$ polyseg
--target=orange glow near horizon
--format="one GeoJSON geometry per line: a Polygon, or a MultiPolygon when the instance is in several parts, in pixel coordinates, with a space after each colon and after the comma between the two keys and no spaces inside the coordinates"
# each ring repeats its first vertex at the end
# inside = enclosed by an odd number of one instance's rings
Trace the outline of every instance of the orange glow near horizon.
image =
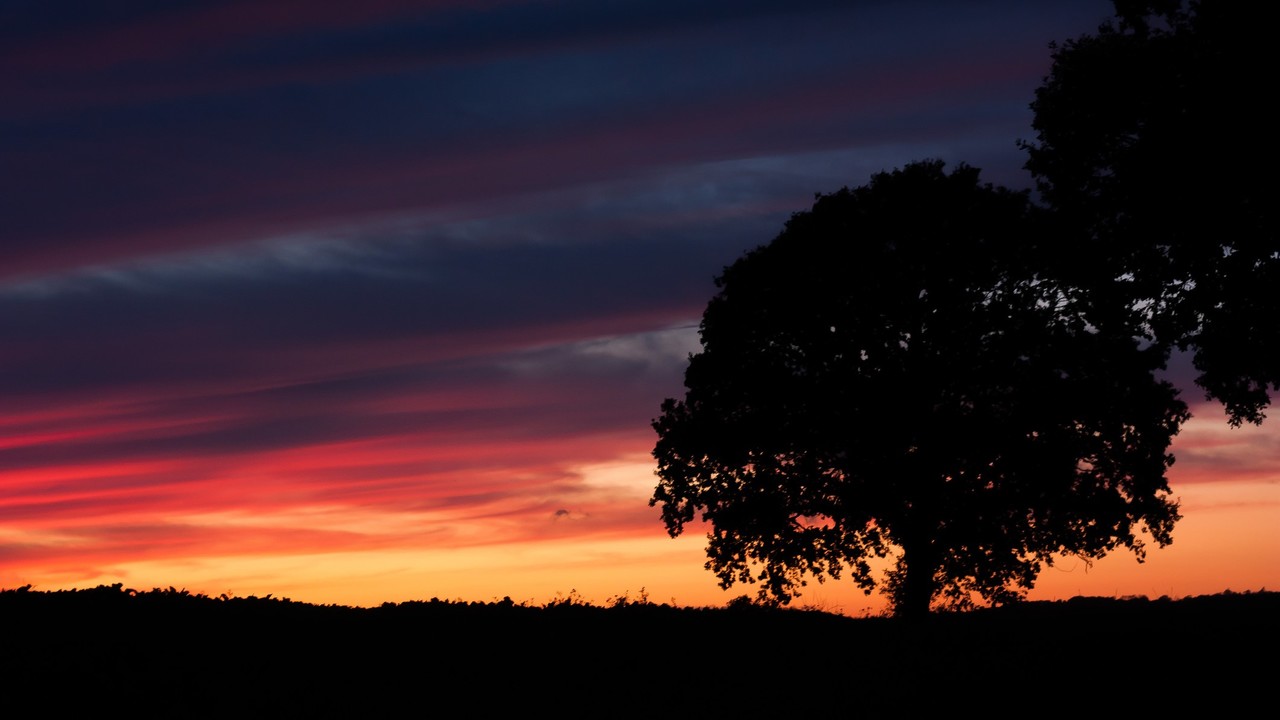
{"type": "MultiPolygon", "coordinates": [[[[704,566],[703,537],[694,529],[679,539],[668,539],[647,499],[652,487],[652,465],[639,434],[581,440],[577,446],[550,448],[536,442],[503,445],[501,453],[523,459],[520,470],[506,464],[469,462],[477,456],[496,457],[499,448],[415,446],[412,438],[354,442],[248,456],[232,469],[172,460],[138,461],[92,467],[59,466],[5,474],[0,509],[11,511],[0,532],[0,575],[6,588],[29,584],[43,590],[87,587],[118,582],[137,589],[178,586],[198,593],[287,597],[303,602],[365,606],[435,597],[487,602],[505,597],[538,605],[571,594],[599,604],[622,595],[693,606],[714,606],[756,590],[752,585],[722,590],[704,566]],[[148,487],[137,478],[191,474],[200,499],[183,494],[183,483],[148,487]],[[58,489],[61,484],[115,478],[134,479],[93,493],[58,489]],[[441,465],[427,487],[420,487],[427,461],[441,465]],[[558,453],[593,459],[577,466],[557,462],[558,453]],[[531,481],[546,498],[515,491],[531,481]],[[415,501],[406,504],[403,493],[416,487],[415,501]]],[[[1196,418],[1177,440],[1171,482],[1184,514],[1169,548],[1150,547],[1144,564],[1125,550],[1091,564],[1068,557],[1045,569],[1030,599],[1065,599],[1076,595],[1174,597],[1274,588],[1280,578],[1280,443],[1272,426],[1232,429],[1212,419],[1196,418]]],[[[859,616],[883,611],[881,595],[866,596],[846,581],[811,582],[796,604],[859,616]]]]}

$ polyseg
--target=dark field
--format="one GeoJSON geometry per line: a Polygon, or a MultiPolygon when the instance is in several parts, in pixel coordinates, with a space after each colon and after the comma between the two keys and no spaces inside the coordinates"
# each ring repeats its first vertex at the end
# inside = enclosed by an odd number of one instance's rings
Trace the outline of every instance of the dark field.
{"type": "Polygon", "coordinates": [[[607,608],[569,601],[542,606],[433,600],[363,608],[312,605],[272,598],[212,598],[169,589],[135,592],[115,586],[79,591],[0,590],[4,645],[0,668],[4,717],[418,717],[1034,717],[1271,716],[1280,697],[1280,592],[1231,593],[1175,600],[1081,598],[934,617],[916,625],[882,618],[855,619],[807,610],[684,608],[625,600],[607,608]]]}

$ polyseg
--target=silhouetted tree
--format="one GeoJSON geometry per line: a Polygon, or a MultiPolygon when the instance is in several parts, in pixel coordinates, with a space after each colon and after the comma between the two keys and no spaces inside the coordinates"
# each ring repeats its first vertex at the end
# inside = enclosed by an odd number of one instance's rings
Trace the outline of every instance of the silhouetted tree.
{"type": "Polygon", "coordinates": [[[1128,332],[1104,332],[1083,322],[1077,301],[1034,273],[1026,241],[1042,229],[1026,195],[980,183],[978,170],[963,165],[948,174],[941,162],[922,162],[873,177],[869,185],[818,197],[811,210],[793,215],[777,238],[726,267],[701,322],[701,351],[689,359],[684,400],[667,399],[655,421],[658,484],[652,498],[673,537],[699,518],[709,524],[708,564],[724,585],[760,581],[760,597],[788,603],[807,579],[848,576],[868,593],[877,585],[871,561],[880,556],[897,558],[883,583],[898,615],[928,614],[932,603],[965,608],[977,598],[997,604],[1024,596],[1044,564],[1065,553],[1091,560],[1123,546],[1144,557],[1143,528],[1163,547],[1179,514],[1167,487],[1168,446],[1187,414],[1173,387],[1153,375],[1168,359],[1161,347],[1142,345],[1128,332]]]}
{"type": "Polygon", "coordinates": [[[1054,46],[1052,68],[1032,103],[1037,141],[1023,143],[1044,201],[1056,211],[1064,240],[1047,247],[1058,252],[1045,261],[1087,304],[1091,324],[1128,326],[1136,335],[1193,353],[1199,384],[1208,396],[1224,402],[1231,424],[1261,423],[1272,391],[1280,386],[1280,250],[1276,218],[1278,183],[1272,87],[1278,70],[1273,28],[1259,17],[1256,4],[1237,1],[1116,0],[1116,16],[1094,33],[1054,46]]]}

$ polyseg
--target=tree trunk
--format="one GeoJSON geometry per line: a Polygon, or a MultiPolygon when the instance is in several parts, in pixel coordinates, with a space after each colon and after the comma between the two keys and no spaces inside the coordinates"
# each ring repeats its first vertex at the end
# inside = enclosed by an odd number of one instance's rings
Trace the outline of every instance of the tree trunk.
{"type": "Polygon", "coordinates": [[[894,611],[896,616],[907,619],[919,619],[929,616],[931,602],[936,590],[934,574],[936,566],[932,544],[928,536],[915,536],[904,542],[902,563],[905,568],[905,574],[899,595],[896,599],[894,611]]]}

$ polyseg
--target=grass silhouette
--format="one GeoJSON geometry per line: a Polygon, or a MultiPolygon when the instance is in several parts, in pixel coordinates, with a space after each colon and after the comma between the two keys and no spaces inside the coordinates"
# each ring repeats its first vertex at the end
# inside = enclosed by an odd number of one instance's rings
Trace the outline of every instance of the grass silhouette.
{"type": "Polygon", "coordinates": [[[0,591],[6,644],[0,665],[9,710],[47,715],[118,710],[134,717],[493,717],[553,713],[559,717],[617,717],[904,716],[965,710],[1003,717],[1054,717],[1081,712],[1108,717],[1132,712],[1242,714],[1273,696],[1280,625],[1280,593],[1263,591],[1183,598],[1081,598],[937,615],[916,623],[884,618],[852,618],[817,610],[785,609],[738,601],[724,608],[680,607],[622,595],[599,607],[571,595],[540,606],[503,599],[488,603],[433,599],[363,608],[308,604],[275,597],[211,597],[172,588],[136,591],[117,584],[82,590],[37,591],[28,587],[0,591]]]}

